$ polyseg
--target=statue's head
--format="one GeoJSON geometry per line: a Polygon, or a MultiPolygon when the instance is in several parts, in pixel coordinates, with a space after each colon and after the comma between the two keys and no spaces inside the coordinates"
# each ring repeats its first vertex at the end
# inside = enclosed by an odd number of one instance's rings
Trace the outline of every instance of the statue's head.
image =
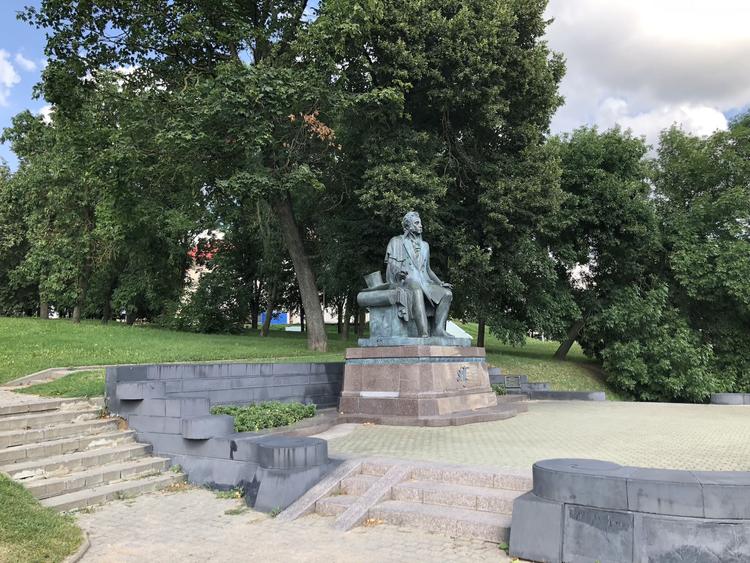
{"type": "Polygon", "coordinates": [[[419,214],[415,211],[409,211],[404,217],[402,221],[402,225],[404,229],[405,234],[411,233],[418,234],[422,234],[422,227],[421,220],[419,214]]]}

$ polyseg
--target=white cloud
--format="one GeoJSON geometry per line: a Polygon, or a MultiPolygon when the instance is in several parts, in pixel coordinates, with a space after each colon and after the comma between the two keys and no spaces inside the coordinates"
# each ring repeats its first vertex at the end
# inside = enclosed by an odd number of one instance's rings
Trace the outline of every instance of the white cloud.
{"type": "Polygon", "coordinates": [[[553,118],[553,132],[568,131],[585,123],[608,127],[618,123],[654,143],[660,130],[676,122],[688,131],[704,135],[727,126],[723,112],[750,104],[750,34],[746,25],[750,18],[750,3],[745,0],[658,0],[551,0],[546,14],[556,20],[549,27],[547,37],[551,48],[562,52],[567,60],[567,74],[560,87],[567,104],[553,118]]]}
{"type": "Polygon", "coordinates": [[[687,104],[660,106],[645,112],[635,112],[630,109],[627,102],[621,99],[608,98],[598,105],[594,122],[602,128],[609,128],[619,125],[626,129],[630,129],[639,135],[643,135],[652,146],[656,145],[661,131],[675,124],[694,134],[701,135],[708,135],[718,130],[726,130],[729,124],[723,113],[714,108],[708,106],[687,104]]]}
{"type": "Polygon", "coordinates": [[[4,106],[8,105],[8,97],[13,86],[19,83],[21,79],[14,67],[9,58],[10,56],[7,51],[0,49],[0,106],[4,106]]]}
{"type": "Polygon", "coordinates": [[[38,110],[37,114],[41,116],[44,122],[49,125],[53,122],[53,117],[54,109],[51,104],[46,104],[38,110]]]}
{"type": "Polygon", "coordinates": [[[27,71],[33,71],[37,69],[37,66],[35,62],[25,57],[20,53],[16,53],[14,59],[17,64],[22,68],[27,71]]]}

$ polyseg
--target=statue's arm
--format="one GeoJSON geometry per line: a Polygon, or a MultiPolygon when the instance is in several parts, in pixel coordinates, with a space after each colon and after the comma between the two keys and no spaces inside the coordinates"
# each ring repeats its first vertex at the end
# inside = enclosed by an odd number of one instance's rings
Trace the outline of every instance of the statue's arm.
{"type": "Polygon", "coordinates": [[[451,284],[442,281],[432,270],[430,266],[429,256],[430,256],[429,250],[429,246],[426,244],[426,266],[428,277],[435,283],[444,287],[452,288],[451,284]]]}

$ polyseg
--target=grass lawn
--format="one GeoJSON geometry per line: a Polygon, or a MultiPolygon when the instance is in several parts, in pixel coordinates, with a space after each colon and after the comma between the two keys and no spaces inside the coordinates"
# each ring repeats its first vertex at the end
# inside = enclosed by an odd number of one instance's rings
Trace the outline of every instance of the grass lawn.
{"type": "MultiPolygon", "coordinates": [[[[556,341],[542,341],[528,337],[524,346],[510,346],[499,341],[487,331],[485,341],[488,362],[494,366],[501,368],[504,374],[513,375],[528,375],[530,381],[549,382],[554,390],[577,391],[605,391],[609,399],[619,399],[623,398],[606,385],[598,362],[586,357],[577,342],[571,349],[565,361],[554,360],[553,356],[559,345],[556,341]]],[[[476,325],[463,326],[472,336],[476,336],[476,325]]]]}
{"type": "Polygon", "coordinates": [[[53,381],[22,388],[16,391],[20,393],[33,394],[48,397],[61,397],[65,398],[78,397],[100,397],[104,395],[105,387],[105,369],[76,372],[53,381]]]}
{"type": "Polygon", "coordinates": [[[20,485],[0,474],[0,561],[15,562],[46,562],[61,561],[76,550],[82,541],[82,533],[75,524],[72,517],[59,514],[53,510],[41,506],[33,496],[20,485]]]}
{"type": "MultiPolygon", "coordinates": [[[[232,335],[210,335],[179,332],[144,326],[129,326],[118,323],[103,325],[95,321],[85,321],[77,326],[66,320],[43,321],[29,318],[0,318],[0,384],[47,368],[110,364],[234,360],[262,361],[341,361],[346,346],[357,346],[354,334],[347,343],[339,339],[334,327],[329,327],[329,353],[317,353],[307,350],[305,334],[273,330],[268,338],[262,338],[256,334],[232,335]]],[[[508,374],[524,374],[534,381],[548,381],[555,390],[604,390],[613,398],[617,397],[604,383],[597,363],[584,357],[580,348],[575,344],[564,363],[552,358],[557,342],[527,339],[525,346],[514,347],[501,343],[487,331],[486,346],[488,361],[508,374]]],[[[101,371],[85,374],[72,374],[52,383],[27,388],[29,392],[53,396],[87,396],[100,388],[101,371]]],[[[476,333],[476,324],[463,326],[473,337],[476,333]]]]}
{"type": "MultiPolygon", "coordinates": [[[[210,335],[171,331],[147,326],[130,326],[114,322],[104,325],[96,321],[85,321],[76,325],[67,320],[42,320],[30,318],[0,318],[0,384],[48,368],[113,364],[225,360],[272,361],[340,361],[347,344],[331,333],[329,341],[329,352],[324,354],[312,352],[306,349],[305,334],[275,331],[266,339],[254,334],[236,335],[210,335]]],[[[356,337],[352,336],[347,346],[356,346],[356,337]]]]}

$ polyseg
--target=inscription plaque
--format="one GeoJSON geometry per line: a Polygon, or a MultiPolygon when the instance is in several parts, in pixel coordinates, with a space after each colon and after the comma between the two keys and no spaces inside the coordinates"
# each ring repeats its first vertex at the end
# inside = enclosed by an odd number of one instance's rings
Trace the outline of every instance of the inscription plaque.
{"type": "Polygon", "coordinates": [[[563,528],[563,560],[585,563],[597,561],[601,563],[631,561],[633,550],[633,517],[632,513],[598,509],[574,505],[566,505],[565,518],[563,528]],[[596,553],[596,558],[590,555],[596,553]]]}

